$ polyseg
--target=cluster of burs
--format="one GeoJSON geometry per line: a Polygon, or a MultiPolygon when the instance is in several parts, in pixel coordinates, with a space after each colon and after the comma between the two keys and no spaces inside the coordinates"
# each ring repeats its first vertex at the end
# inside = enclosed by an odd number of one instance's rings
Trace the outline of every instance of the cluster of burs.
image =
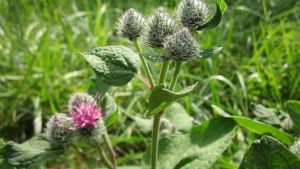
{"type": "Polygon", "coordinates": [[[82,136],[86,138],[91,138],[95,139],[104,133],[105,129],[104,121],[105,116],[101,110],[97,105],[95,98],[85,93],[76,93],[71,97],[69,101],[68,108],[69,114],[61,113],[57,113],[53,116],[49,120],[46,125],[46,136],[51,143],[57,145],[69,142],[73,136],[82,136]]]}
{"type": "Polygon", "coordinates": [[[145,42],[151,47],[156,48],[162,48],[162,57],[169,59],[180,61],[189,60],[195,57],[199,56],[200,49],[200,45],[193,36],[194,32],[200,29],[200,27],[208,18],[209,12],[207,4],[201,0],[182,0],[179,4],[176,11],[176,19],[171,18],[166,11],[160,10],[155,11],[152,15],[145,19],[142,14],[133,9],[129,9],[121,16],[117,25],[117,29],[119,33],[123,36],[128,38],[129,40],[133,40],[137,38],[141,38],[145,42]]]}

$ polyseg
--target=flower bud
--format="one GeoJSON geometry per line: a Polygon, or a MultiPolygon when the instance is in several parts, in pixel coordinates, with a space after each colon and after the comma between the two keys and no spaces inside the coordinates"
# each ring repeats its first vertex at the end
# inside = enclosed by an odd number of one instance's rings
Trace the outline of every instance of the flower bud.
{"type": "Polygon", "coordinates": [[[190,31],[186,28],[182,28],[182,29],[178,31],[172,35],[168,37],[167,38],[164,43],[163,54],[163,56],[168,58],[171,59],[180,61],[187,60],[192,59],[190,58],[196,57],[198,56],[200,52],[199,45],[198,43],[190,33],[190,31]]]}
{"type": "Polygon", "coordinates": [[[56,115],[52,116],[46,125],[46,136],[51,143],[54,144],[62,144],[68,142],[71,138],[71,137],[74,132],[72,129],[73,121],[74,120],[66,115],[67,114],[58,113],[56,115]]]}
{"type": "Polygon", "coordinates": [[[208,15],[208,8],[204,1],[202,0],[182,0],[179,5],[177,11],[177,17],[182,24],[183,25],[191,30],[192,30],[203,24],[208,15]]]}
{"type": "Polygon", "coordinates": [[[140,13],[133,9],[129,9],[120,17],[118,23],[117,22],[117,27],[118,33],[125,37],[129,38],[129,40],[132,40],[136,38],[141,36],[142,31],[145,25],[145,20],[143,16],[140,13]]]}
{"type": "Polygon", "coordinates": [[[176,29],[176,25],[174,21],[169,17],[167,13],[161,11],[157,11],[149,17],[147,21],[147,25],[144,37],[145,40],[149,45],[150,46],[155,48],[159,48],[163,47],[163,42],[166,37],[174,33],[176,29]]]}
{"type": "Polygon", "coordinates": [[[96,102],[94,98],[86,93],[77,93],[73,95],[69,100],[68,108],[69,112],[74,112],[77,106],[83,103],[91,104],[96,105],[96,102]]]}

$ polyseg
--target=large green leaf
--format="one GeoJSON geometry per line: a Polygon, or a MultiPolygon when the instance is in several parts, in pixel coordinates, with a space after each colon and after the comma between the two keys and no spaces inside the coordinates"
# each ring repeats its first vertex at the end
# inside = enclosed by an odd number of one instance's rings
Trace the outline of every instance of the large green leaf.
{"type": "MultiPolygon", "coordinates": [[[[293,142],[293,137],[290,135],[276,128],[262,122],[261,122],[247,118],[248,117],[238,116],[230,116],[226,115],[226,117],[235,120],[238,125],[245,128],[250,131],[257,134],[269,134],[273,136],[279,140],[289,145],[291,145],[293,142]]],[[[216,106],[213,106],[214,110],[218,112],[220,115],[224,115],[224,111],[220,108],[216,106]]]]}
{"type": "Polygon", "coordinates": [[[221,21],[223,14],[226,11],[227,7],[227,6],[224,0],[215,0],[216,4],[216,11],[213,17],[207,22],[202,25],[198,26],[197,29],[197,30],[210,29],[215,27],[218,26],[221,21]]]}
{"type": "Polygon", "coordinates": [[[98,78],[102,80],[106,83],[115,86],[121,86],[127,84],[135,75],[138,71],[140,67],[141,63],[139,58],[137,54],[130,49],[126,47],[122,46],[110,46],[106,47],[101,47],[93,49],[83,54],[85,59],[90,65],[96,73],[98,78]]]}
{"type": "Polygon", "coordinates": [[[137,116],[135,116],[134,118],[133,116],[136,125],[138,126],[139,131],[143,132],[144,133],[148,133],[152,131],[152,126],[153,126],[152,122],[153,123],[151,119],[148,119],[137,116]]]}
{"type": "Polygon", "coordinates": [[[148,110],[146,114],[147,117],[154,115],[168,106],[173,102],[194,92],[200,87],[200,83],[195,83],[197,84],[188,87],[177,93],[173,92],[172,91],[168,89],[166,85],[159,85],[154,88],[151,93],[149,101],[149,106],[148,110]]]}
{"type": "Polygon", "coordinates": [[[240,169],[300,169],[300,158],[294,154],[286,147],[281,143],[275,139],[269,136],[263,136],[259,141],[255,141],[251,146],[244,156],[243,160],[239,168],[240,169]]]}
{"type": "MultiPolygon", "coordinates": [[[[168,137],[160,139],[159,144],[158,165],[158,169],[207,169],[211,167],[221,155],[226,148],[230,145],[232,138],[235,133],[234,129],[236,125],[234,120],[222,117],[218,117],[205,122],[202,125],[192,128],[191,132],[186,134],[177,134],[169,135],[168,137]]],[[[146,166],[145,167],[150,165],[150,153],[149,149],[145,154],[144,158],[146,166]]]]}
{"type": "Polygon", "coordinates": [[[298,101],[289,101],[286,103],[286,107],[287,111],[289,114],[294,124],[294,126],[293,127],[299,131],[300,131],[300,102],[298,101]]]}
{"type": "Polygon", "coordinates": [[[16,168],[14,167],[10,164],[7,162],[8,161],[4,159],[3,154],[6,143],[4,140],[0,139],[0,169],[12,169],[16,168]]]}
{"type": "Polygon", "coordinates": [[[193,118],[190,116],[188,114],[183,106],[178,103],[172,103],[167,109],[166,107],[165,114],[165,118],[169,120],[174,126],[176,131],[184,132],[188,132],[192,128],[192,124],[193,118]]]}
{"type": "Polygon", "coordinates": [[[1,152],[1,156],[3,156],[6,162],[18,168],[29,168],[46,160],[56,157],[63,152],[63,151],[62,147],[58,146],[54,146],[48,141],[44,135],[39,135],[21,144],[17,144],[17,143],[11,141],[6,144],[1,152]]]}

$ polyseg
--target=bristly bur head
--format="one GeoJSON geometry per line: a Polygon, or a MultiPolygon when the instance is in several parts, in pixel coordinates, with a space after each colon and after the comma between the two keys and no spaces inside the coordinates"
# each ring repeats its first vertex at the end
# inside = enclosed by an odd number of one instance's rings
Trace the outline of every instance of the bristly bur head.
{"type": "Polygon", "coordinates": [[[191,34],[189,30],[187,28],[183,28],[178,31],[172,35],[168,37],[167,38],[164,43],[163,54],[163,56],[168,58],[171,59],[181,61],[188,60],[192,58],[196,57],[200,54],[199,44],[194,38],[191,34]]]}
{"type": "Polygon", "coordinates": [[[105,121],[104,123],[103,119],[99,119],[95,128],[89,133],[87,134],[93,139],[99,139],[101,135],[103,135],[106,129],[105,125],[105,121]]]}
{"type": "Polygon", "coordinates": [[[70,113],[70,114],[74,121],[74,124],[76,128],[82,129],[89,128],[93,128],[97,127],[97,123],[98,121],[101,117],[101,110],[98,108],[93,104],[81,103],[74,109],[76,110],[70,113]]]}
{"type": "Polygon", "coordinates": [[[77,106],[83,103],[91,104],[96,105],[96,101],[95,101],[94,97],[91,96],[86,93],[78,93],[74,94],[69,100],[68,107],[69,112],[73,112],[75,111],[77,106]]]}
{"type": "Polygon", "coordinates": [[[125,37],[129,38],[129,40],[132,40],[138,37],[140,37],[145,26],[145,21],[144,17],[140,13],[133,9],[129,9],[120,17],[118,22],[117,25],[117,29],[119,34],[125,37]]]}
{"type": "Polygon", "coordinates": [[[193,30],[204,23],[206,18],[207,18],[209,11],[207,6],[203,0],[182,0],[179,5],[177,11],[177,17],[180,22],[181,22],[183,26],[187,27],[191,30],[193,30]]]}
{"type": "Polygon", "coordinates": [[[103,135],[106,129],[105,124],[105,123],[102,118],[98,120],[96,125],[94,126],[96,127],[84,128],[77,128],[78,133],[85,138],[97,140],[99,139],[101,135],[103,135]]]}
{"type": "Polygon", "coordinates": [[[74,132],[74,130],[72,130],[73,121],[74,120],[66,115],[67,114],[58,113],[56,115],[52,116],[46,125],[46,131],[45,129],[46,136],[51,143],[54,144],[62,144],[68,142],[71,138],[74,132]]]}
{"type": "Polygon", "coordinates": [[[163,42],[166,37],[172,34],[176,31],[177,27],[174,21],[169,16],[167,13],[159,10],[160,11],[157,11],[150,16],[147,21],[147,25],[144,37],[144,39],[149,45],[150,46],[155,48],[159,48],[163,47],[163,42]]]}

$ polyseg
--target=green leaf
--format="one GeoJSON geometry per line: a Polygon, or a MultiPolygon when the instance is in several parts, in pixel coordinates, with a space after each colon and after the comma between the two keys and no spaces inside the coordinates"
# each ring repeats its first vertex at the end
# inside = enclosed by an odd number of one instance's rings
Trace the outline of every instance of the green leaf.
{"type": "Polygon", "coordinates": [[[300,167],[300,159],[281,143],[275,139],[269,136],[263,136],[259,141],[255,141],[251,146],[244,156],[243,160],[239,168],[240,169],[299,169],[300,167]]]}
{"type": "Polygon", "coordinates": [[[8,161],[4,159],[3,154],[6,143],[4,140],[0,139],[0,169],[12,169],[16,168],[14,167],[7,162],[8,161]]]}
{"type": "Polygon", "coordinates": [[[188,114],[184,108],[183,106],[178,103],[173,103],[167,108],[166,108],[165,112],[165,116],[164,117],[170,121],[175,127],[175,130],[182,132],[188,132],[192,128],[192,124],[193,118],[190,116],[188,114]]]}
{"type": "Polygon", "coordinates": [[[144,133],[148,133],[152,131],[152,120],[143,118],[138,116],[135,116],[134,119],[135,122],[138,127],[139,130],[144,133]]]}
{"type": "Polygon", "coordinates": [[[177,93],[175,93],[169,90],[166,86],[167,85],[159,85],[154,88],[150,96],[149,102],[149,106],[148,110],[146,114],[147,117],[154,115],[168,106],[173,102],[194,92],[200,87],[200,83],[197,83],[193,85],[188,87],[177,93]]]}
{"type": "Polygon", "coordinates": [[[102,80],[106,83],[115,86],[122,86],[127,84],[135,75],[138,71],[140,67],[141,63],[139,58],[137,54],[130,49],[123,46],[109,46],[107,47],[101,47],[93,49],[83,54],[85,59],[90,65],[96,73],[97,77],[102,80]]]}
{"type": "Polygon", "coordinates": [[[102,100],[101,99],[100,106],[102,110],[103,118],[105,122],[105,126],[107,127],[113,124],[118,119],[119,113],[118,107],[113,97],[106,93],[102,100]]]}
{"type": "Polygon", "coordinates": [[[245,117],[239,116],[232,116],[231,118],[235,120],[239,126],[243,127],[252,132],[258,134],[262,135],[263,134],[269,134],[281,141],[288,145],[291,145],[293,142],[293,137],[290,135],[276,128],[264,123],[250,119],[245,117]]]}
{"type": "MultiPolygon", "coordinates": [[[[236,121],[236,122],[239,126],[243,127],[249,131],[254,133],[262,135],[263,134],[269,134],[273,136],[283,142],[289,145],[291,145],[293,142],[293,137],[290,135],[276,128],[262,122],[261,122],[247,118],[248,117],[238,116],[229,116],[228,113],[225,117],[230,118],[236,121]]],[[[223,110],[215,105],[213,107],[215,111],[217,111],[221,117],[224,113],[224,110],[223,110]]]]}
{"type": "Polygon", "coordinates": [[[205,49],[201,51],[200,52],[200,58],[208,58],[218,53],[222,50],[222,47],[212,47],[214,48],[205,49]]]}
{"type": "MultiPolygon", "coordinates": [[[[236,123],[232,119],[228,119],[223,117],[218,117],[205,122],[202,125],[192,128],[191,132],[186,134],[173,134],[168,137],[160,139],[159,143],[158,164],[158,169],[209,169],[216,161],[227,148],[231,143],[232,137],[234,136],[236,123]]],[[[149,166],[150,160],[150,149],[148,149],[144,157],[144,161],[147,166],[149,166]]]]}
{"type": "Polygon", "coordinates": [[[293,127],[299,131],[300,131],[300,102],[298,101],[289,101],[286,103],[286,107],[287,111],[289,114],[294,124],[294,126],[293,127]]]}
{"type": "Polygon", "coordinates": [[[227,8],[227,6],[224,0],[215,0],[216,4],[216,11],[213,17],[207,22],[202,25],[198,26],[200,27],[195,28],[200,31],[204,29],[210,29],[215,27],[218,26],[221,21],[223,15],[227,8]]]}
{"type": "Polygon", "coordinates": [[[4,151],[0,153],[9,164],[19,168],[29,168],[44,161],[48,160],[52,158],[56,157],[63,152],[63,151],[62,147],[53,145],[48,141],[44,135],[39,135],[21,144],[17,144],[17,143],[11,141],[7,143],[3,149],[4,149],[4,151]]]}

